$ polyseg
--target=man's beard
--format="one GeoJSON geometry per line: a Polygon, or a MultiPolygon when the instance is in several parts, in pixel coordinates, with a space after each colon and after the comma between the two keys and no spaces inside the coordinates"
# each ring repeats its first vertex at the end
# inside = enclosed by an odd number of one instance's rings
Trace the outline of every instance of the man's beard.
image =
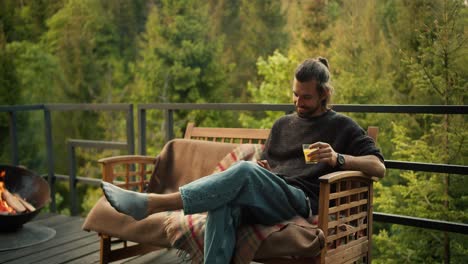
{"type": "Polygon", "coordinates": [[[310,107],[304,108],[306,107],[301,107],[302,109],[302,111],[299,111],[300,107],[296,107],[296,112],[300,117],[305,118],[311,117],[317,115],[320,111],[320,106],[318,106],[314,108],[308,108],[310,107]]]}

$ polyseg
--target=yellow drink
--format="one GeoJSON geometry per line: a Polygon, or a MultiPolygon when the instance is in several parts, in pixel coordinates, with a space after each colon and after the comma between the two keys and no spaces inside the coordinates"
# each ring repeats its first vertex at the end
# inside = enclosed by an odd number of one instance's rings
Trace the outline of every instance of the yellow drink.
{"type": "Polygon", "coordinates": [[[317,155],[313,155],[309,156],[307,155],[317,150],[316,148],[310,149],[308,148],[309,144],[304,144],[303,147],[303,151],[305,159],[305,163],[308,164],[316,164],[318,162],[317,155]]]}

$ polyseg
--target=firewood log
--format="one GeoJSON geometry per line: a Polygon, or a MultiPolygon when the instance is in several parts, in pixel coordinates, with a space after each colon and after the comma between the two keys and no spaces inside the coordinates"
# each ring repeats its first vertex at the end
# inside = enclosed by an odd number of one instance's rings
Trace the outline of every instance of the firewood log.
{"type": "Polygon", "coordinates": [[[14,194],[14,195],[23,205],[28,211],[32,212],[36,210],[36,208],[31,204],[24,199],[17,193],[14,194]]]}
{"type": "Polygon", "coordinates": [[[2,197],[4,201],[5,200],[9,206],[13,208],[17,213],[22,213],[26,211],[26,207],[19,201],[17,197],[16,197],[7,190],[5,188],[2,193],[2,197]]]}

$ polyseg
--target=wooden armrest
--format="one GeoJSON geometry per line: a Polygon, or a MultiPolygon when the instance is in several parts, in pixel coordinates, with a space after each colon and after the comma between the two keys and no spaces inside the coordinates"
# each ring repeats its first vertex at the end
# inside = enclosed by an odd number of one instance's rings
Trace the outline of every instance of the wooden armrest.
{"type": "Polygon", "coordinates": [[[103,164],[118,163],[153,163],[156,159],[156,158],[152,156],[132,155],[123,155],[121,156],[115,156],[99,159],[98,162],[103,164]]]}
{"type": "Polygon", "coordinates": [[[98,162],[102,164],[102,180],[104,181],[113,183],[125,189],[129,189],[138,187],[139,191],[144,191],[149,180],[148,179],[152,174],[153,168],[157,166],[157,158],[152,156],[132,155],[122,155],[99,159],[98,162]]]}
{"type": "Polygon", "coordinates": [[[330,263],[334,263],[341,259],[346,259],[350,263],[367,252],[367,250],[372,232],[372,210],[373,182],[379,178],[367,175],[360,171],[339,171],[319,177],[320,184],[319,213],[318,227],[322,230],[326,238],[326,246],[322,249],[321,256],[322,261],[328,259],[330,263]]]}
{"type": "Polygon", "coordinates": [[[319,176],[319,181],[325,183],[332,183],[343,179],[352,178],[356,178],[364,180],[368,180],[377,181],[379,180],[379,178],[374,176],[369,176],[360,171],[337,171],[339,172],[335,172],[324,175],[320,177],[319,176]]]}

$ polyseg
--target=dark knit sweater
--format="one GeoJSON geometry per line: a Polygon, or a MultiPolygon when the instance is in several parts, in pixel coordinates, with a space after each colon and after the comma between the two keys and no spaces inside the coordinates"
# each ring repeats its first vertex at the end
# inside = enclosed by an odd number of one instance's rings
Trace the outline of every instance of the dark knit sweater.
{"type": "Polygon", "coordinates": [[[316,214],[318,211],[319,177],[338,170],[325,163],[311,164],[305,164],[302,148],[302,143],[314,143],[320,141],[330,144],[335,151],[342,154],[347,154],[355,156],[374,155],[378,157],[383,161],[383,157],[380,151],[376,147],[373,141],[357,123],[347,116],[337,113],[334,110],[330,110],[317,117],[307,118],[301,118],[295,113],[281,117],[274,124],[271,130],[270,136],[265,145],[265,150],[262,158],[268,160],[273,172],[286,180],[287,183],[303,190],[309,198],[311,202],[312,211],[316,214]]]}

